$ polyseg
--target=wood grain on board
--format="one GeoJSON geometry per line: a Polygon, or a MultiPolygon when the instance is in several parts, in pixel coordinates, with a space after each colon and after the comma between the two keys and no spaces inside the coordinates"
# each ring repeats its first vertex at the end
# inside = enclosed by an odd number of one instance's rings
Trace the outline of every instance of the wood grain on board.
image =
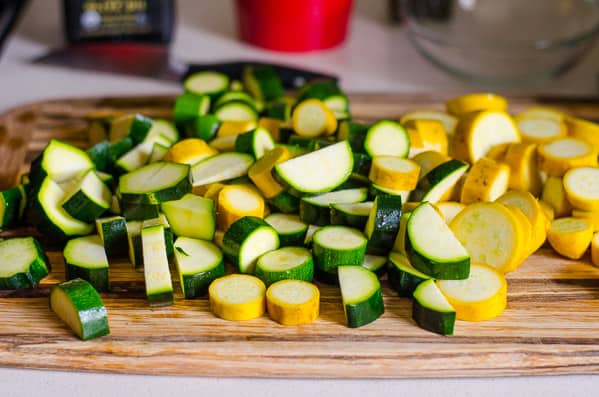
{"type": "MultiPolygon", "coordinates": [[[[575,261],[559,258],[549,249],[542,249],[509,277],[508,309],[497,319],[480,323],[456,322],[455,336],[441,337],[418,328],[411,319],[411,300],[397,297],[384,285],[385,313],[378,321],[358,329],[346,328],[338,288],[321,285],[321,316],[315,323],[299,327],[284,327],[265,317],[245,322],[230,322],[216,318],[209,311],[207,299],[183,300],[174,277],[177,292],[174,306],[150,309],[145,299],[143,276],[125,261],[111,264],[112,291],[103,296],[109,315],[111,335],[95,340],[81,343],[49,309],[47,297],[51,286],[64,279],[64,264],[60,250],[49,250],[48,255],[53,267],[52,273],[34,290],[0,291],[0,366],[76,371],[238,377],[328,377],[351,378],[426,377],[462,377],[599,373],[599,270],[590,265],[588,257],[575,261]]],[[[50,138],[58,138],[86,148],[96,139],[88,134],[89,120],[137,111],[152,117],[170,117],[173,97],[140,97],[136,98],[77,99],[40,102],[15,109],[0,117],[0,188],[12,187],[50,138]]],[[[358,119],[396,118],[407,111],[424,108],[441,108],[448,97],[363,94],[351,96],[352,114],[358,119]]],[[[552,100],[550,104],[578,116],[595,119],[599,116],[599,103],[587,101],[560,101],[552,100]]],[[[532,99],[520,98],[511,101],[513,111],[540,101],[532,99]]],[[[10,233],[27,234],[27,229],[10,233]]]]}

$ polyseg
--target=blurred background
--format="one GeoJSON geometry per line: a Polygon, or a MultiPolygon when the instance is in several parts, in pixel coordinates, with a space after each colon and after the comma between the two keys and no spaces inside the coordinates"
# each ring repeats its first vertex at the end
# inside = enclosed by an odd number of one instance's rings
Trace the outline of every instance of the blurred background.
{"type": "MultiPolygon", "coordinates": [[[[599,22],[598,2],[583,0],[501,0],[424,0],[408,1],[386,0],[311,0],[283,2],[290,12],[279,15],[269,0],[239,1],[157,0],[164,5],[173,3],[175,7],[171,42],[167,37],[152,36],[151,43],[165,42],[170,48],[171,59],[181,63],[203,63],[230,60],[253,60],[282,63],[338,76],[344,89],[352,91],[455,93],[479,90],[496,90],[507,93],[582,96],[596,96],[598,91],[599,49],[593,45],[599,22]],[[280,34],[293,31],[292,22],[281,20],[290,15],[301,15],[306,7],[310,8],[302,23],[310,25],[311,42],[297,42],[280,34]],[[291,52],[283,52],[258,46],[284,46],[288,44],[298,46],[291,52]],[[328,4],[338,7],[326,14],[323,10],[328,4]],[[245,41],[240,39],[239,31],[244,32],[245,41]],[[245,9],[242,19],[238,6],[245,9]],[[342,29],[347,23],[347,36],[342,29]],[[400,12],[399,3],[405,3],[400,12]]],[[[65,22],[70,21],[71,27],[83,22],[96,24],[93,14],[81,19],[82,0],[29,0],[23,14],[5,44],[0,62],[0,82],[6,94],[0,101],[3,110],[10,104],[50,97],[131,94],[171,93],[180,88],[176,83],[154,79],[108,74],[44,64],[33,64],[31,60],[66,45],[65,22]],[[64,4],[70,8],[70,17],[65,20],[64,4]]],[[[159,8],[158,17],[166,16],[164,8],[159,8]]],[[[78,39],[71,31],[71,43],[78,39]]]]}

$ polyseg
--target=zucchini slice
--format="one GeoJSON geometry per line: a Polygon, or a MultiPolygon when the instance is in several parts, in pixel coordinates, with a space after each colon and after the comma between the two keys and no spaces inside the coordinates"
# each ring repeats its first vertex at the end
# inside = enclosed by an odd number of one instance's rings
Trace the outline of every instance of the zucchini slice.
{"type": "Polygon", "coordinates": [[[246,175],[254,162],[254,159],[251,155],[243,153],[223,153],[208,158],[199,162],[192,167],[191,172],[193,186],[197,186],[206,185],[211,183],[220,182],[246,175]]]}
{"type": "Polygon", "coordinates": [[[70,237],[79,236],[90,234],[93,229],[92,225],[81,221],[74,218],[67,213],[61,205],[64,201],[65,193],[58,184],[48,177],[43,180],[43,181],[33,200],[33,210],[30,214],[30,220],[41,232],[49,237],[52,241],[60,243],[66,242],[70,237]]]}
{"type": "Polygon", "coordinates": [[[339,186],[349,178],[352,172],[353,166],[353,156],[349,145],[346,140],[318,150],[286,161],[275,165],[275,173],[280,179],[297,191],[304,193],[320,193],[332,190],[339,186]]]}
{"type": "Polygon", "coordinates": [[[190,169],[189,165],[162,161],[146,165],[134,171],[124,175],[120,178],[118,187],[122,201],[134,204],[159,204],[165,201],[176,200],[191,192],[191,185],[189,175],[190,169]]]}
{"type": "Polygon", "coordinates": [[[160,213],[160,204],[139,204],[124,202],[121,201],[120,204],[122,215],[127,221],[141,220],[141,221],[158,217],[160,213]]]}
{"type": "Polygon", "coordinates": [[[258,114],[255,108],[247,103],[242,101],[231,101],[222,105],[217,109],[215,110],[214,115],[219,119],[223,121],[258,121],[258,114]]]}
{"type": "Polygon", "coordinates": [[[363,229],[365,226],[374,203],[372,202],[362,202],[358,203],[332,204],[330,206],[330,225],[343,225],[363,229]]]}
{"type": "Polygon", "coordinates": [[[207,114],[198,116],[192,121],[185,123],[185,133],[188,138],[198,138],[208,142],[212,141],[216,136],[219,128],[222,122],[215,116],[211,114],[207,114]]]}
{"type": "Polygon", "coordinates": [[[359,230],[343,226],[325,226],[315,232],[312,238],[314,259],[317,266],[324,272],[334,273],[339,265],[354,265],[358,266],[363,263],[366,250],[367,240],[359,230]]]}
{"type": "Polygon", "coordinates": [[[255,129],[238,135],[235,141],[235,151],[238,152],[251,154],[254,158],[259,159],[264,156],[265,152],[273,149],[275,145],[275,142],[267,129],[263,127],[256,127],[255,129]]]}
{"type": "Polygon", "coordinates": [[[258,258],[254,274],[263,281],[267,287],[272,284],[280,280],[291,279],[308,281],[312,281],[314,273],[314,265],[311,252],[307,249],[302,247],[286,247],[268,252],[258,258]]]}
{"type": "Polygon", "coordinates": [[[144,275],[146,290],[146,294],[148,301],[151,306],[164,306],[173,304],[173,289],[169,267],[165,239],[164,226],[160,225],[146,227],[141,229],[144,270],[144,275]]]}
{"type": "Polygon", "coordinates": [[[453,159],[439,165],[426,174],[419,183],[418,189],[413,193],[413,200],[420,201],[427,201],[433,204],[442,201],[446,201],[451,197],[453,189],[470,165],[461,161],[453,159]]]}
{"type": "Polygon", "coordinates": [[[200,72],[194,73],[185,79],[183,83],[184,89],[188,92],[199,96],[206,95],[215,98],[227,90],[229,86],[229,77],[225,74],[214,71],[204,71],[200,72]]]}
{"type": "Polygon", "coordinates": [[[88,340],[107,335],[110,333],[106,309],[99,294],[90,283],[84,280],[77,278],[77,279],[66,281],[56,285],[52,289],[50,293],[50,307],[63,322],[65,322],[78,337],[83,340],[88,340]]]}
{"type": "Polygon", "coordinates": [[[107,140],[103,140],[90,148],[86,152],[90,159],[93,163],[95,167],[98,171],[108,172],[111,168],[113,163],[112,153],[110,149],[110,144],[107,140]]]}
{"type": "Polygon", "coordinates": [[[169,150],[169,147],[161,144],[159,143],[154,143],[151,150],[149,158],[147,162],[152,163],[160,161],[164,159],[169,150]]]}
{"type": "Polygon", "coordinates": [[[271,285],[266,292],[266,303],[269,316],[275,321],[283,325],[299,325],[308,324],[313,322],[319,317],[320,294],[318,288],[314,285],[308,282],[299,280],[281,280],[271,285]]]}
{"type": "Polygon", "coordinates": [[[470,265],[470,256],[458,238],[454,234],[441,216],[430,203],[424,202],[413,210],[407,224],[406,248],[407,256],[414,268],[434,278],[441,279],[464,279],[468,277],[470,265]]]}
{"type": "Polygon", "coordinates": [[[437,209],[442,213],[446,223],[450,225],[453,220],[462,210],[466,208],[466,205],[458,202],[446,201],[447,202],[442,202],[435,204],[436,209],[437,209]]]}
{"type": "Polygon", "coordinates": [[[77,182],[72,193],[68,194],[62,205],[63,209],[74,218],[84,222],[92,222],[110,208],[112,198],[112,194],[104,182],[100,179],[95,171],[92,170],[87,172],[83,178],[77,182]]]}
{"type": "Polygon", "coordinates": [[[193,122],[198,116],[202,116],[208,113],[210,106],[210,97],[203,95],[197,95],[190,93],[185,93],[176,97],[173,113],[175,124],[179,127],[183,129],[189,122],[193,122]]]}
{"type": "Polygon", "coordinates": [[[278,232],[281,247],[292,246],[303,246],[308,229],[308,225],[300,220],[299,216],[290,214],[278,213],[274,213],[267,216],[264,220],[278,232]]]}
{"type": "Polygon", "coordinates": [[[4,191],[0,192],[0,229],[7,229],[15,226],[22,216],[21,208],[25,207],[27,198],[23,185],[19,185],[4,191]]]}
{"type": "Polygon", "coordinates": [[[211,311],[217,316],[223,319],[233,321],[241,321],[253,319],[262,316],[265,311],[265,285],[261,280],[253,276],[241,274],[231,274],[214,280],[209,287],[209,298],[211,311]]]}
{"type": "Polygon", "coordinates": [[[360,266],[339,266],[338,271],[339,282],[346,320],[348,327],[353,328],[361,327],[374,321],[380,317],[384,312],[384,306],[380,282],[374,273],[360,266]]]}
{"type": "Polygon", "coordinates": [[[98,291],[104,292],[110,290],[109,277],[109,265],[108,261],[101,238],[97,235],[74,238],[68,242],[65,247],[63,252],[65,263],[66,280],[70,280],[80,278],[89,282],[98,291]]]}
{"type": "Polygon", "coordinates": [[[386,271],[387,257],[383,256],[369,255],[365,255],[364,260],[361,266],[370,271],[376,274],[379,278],[384,275],[386,271]]]}
{"type": "Polygon", "coordinates": [[[225,275],[225,267],[221,250],[211,242],[185,237],[178,237],[174,244],[175,250],[175,261],[179,275],[181,288],[184,296],[188,299],[205,295],[208,290],[209,284],[214,280],[225,275]]]}
{"type": "Polygon", "coordinates": [[[454,327],[456,318],[456,311],[439,289],[433,278],[422,282],[417,286],[413,294],[414,298],[412,316],[415,322],[423,329],[443,335],[452,335],[454,331],[454,327]]]}
{"type": "Polygon", "coordinates": [[[53,139],[52,139],[45,148],[40,156],[36,160],[32,162],[29,174],[31,182],[35,185],[41,184],[47,175],[53,182],[59,183],[71,180],[79,177],[94,168],[94,164],[86,152],[72,145],[53,139]]]}
{"type": "Polygon", "coordinates": [[[267,203],[272,207],[283,213],[289,214],[293,214],[298,213],[299,209],[299,203],[300,199],[286,191],[284,191],[269,199],[267,199],[267,203]]]}
{"type": "Polygon", "coordinates": [[[0,264],[0,290],[9,290],[35,287],[43,278],[47,276],[50,270],[50,264],[39,243],[34,237],[24,237],[22,238],[13,238],[0,241],[0,264]]]}
{"type": "Polygon", "coordinates": [[[331,204],[355,203],[367,200],[368,192],[367,188],[357,188],[353,189],[340,190],[322,194],[317,196],[305,197],[300,200],[299,213],[300,219],[308,224],[321,225],[327,225],[330,221],[330,208],[331,204]]]}
{"type": "Polygon", "coordinates": [[[347,140],[351,147],[354,152],[361,154],[365,153],[364,147],[364,143],[369,126],[368,124],[363,124],[347,120],[340,123],[337,135],[337,139],[340,141],[347,140]]]}
{"type": "Polygon", "coordinates": [[[242,73],[242,77],[244,88],[255,98],[260,101],[268,101],[280,98],[284,96],[284,90],[281,79],[275,70],[269,65],[252,65],[246,67],[242,73]]]}
{"type": "Polygon", "coordinates": [[[267,223],[263,219],[256,217],[246,216],[233,223],[225,233],[223,240],[223,252],[227,260],[237,266],[241,273],[253,273],[257,259],[265,253],[279,248],[279,237],[276,231],[267,223]]]}
{"type": "Polygon", "coordinates": [[[368,218],[365,228],[365,234],[368,239],[368,244],[367,251],[369,254],[382,255],[387,255],[392,249],[396,237],[399,230],[402,207],[402,200],[400,196],[382,195],[378,195],[375,199],[368,218]]]}
{"type": "Polygon", "coordinates": [[[599,211],[599,167],[580,167],[572,169],[565,174],[563,180],[563,185],[569,202],[574,206],[580,209],[588,211],[599,211]]]}
{"type": "Polygon", "coordinates": [[[507,284],[504,276],[495,269],[487,265],[482,264],[472,263],[470,273],[468,279],[462,280],[441,280],[437,281],[437,285],[450,304],[455,310],[457,319],[468,321],[485,321],[499,316],[504,310],[507,304],[507,284]]]}
{"type": "Polygon", "coordinates": [[[169,223],[174,233],[178,236],[206,240],[210,241],[213,239],[216,226],[214,201],[209,199],[190,194],[186,194],[181,199],[162,203],[161,208],[169,223]]]}
{"type": "Polygon", "coordinates": [[[141,269],[143,266],[143,250],[141,236],[142,225],[142,221],[127,221],[126,223],[128,246],[128,251],[129,259],[132,265],[137,269],[141,269]]]}
{"type": "Polygon", "coordinates": [[[115,216],[113,217],[101,218],[96,220],[96,228],[100,238],[103,243],[106,254],[109,258],[124,256],[127,252],[128,245],[127,232],[127,225],[124,217],[120,216],[115,216]]]}
{"type": "Polygon", "coordinates": [[[389,257],[388,266],[388,278],[390,287],[398,293],[400,297],[411,297],[419,284],[431,278],[431,277],[419,271],[412,266],[407,257],[399,253],[392,252],[389,257]]]}
{"type": "Polygon", "coordinates": [[[366,135],[364,143],[365,152],[372,157],[385,155],[405,158],[408,156],[410,148],[410,140],[408,132],[403,126],[396,122],[388,120],[382,120],[370,126],[366,135]]]}
{"type": "Polygon", "coordinates": [[[165,215],[161,213],[157,217],[150,219],[144,220],[142,223],[142,230],[149,227],[156,226],[162,226],[164,229],[164,237],[166,253],[168,258],[171,258],[174,254],[174,236],[169,223],[165,215]]]}
{"type": "Polygon", "coordinates": [[[134,114],[132,115],[127,115],[119,117],[112,121],[109,133],[109,139],[110,143],[115,143],[129,137],[134,145],[143,141],[146,137],[152,126],[152,120],[139,114],[134,114]]]}
{"type": "Polygon", "coordinates": [[[174,124],[170,121],[162,119],[155,119],[152,121],[152,125],[145,139],[146,141],[154,139],[156,137],[161,136],[167,139],[171,143],[167,146],[170,146],[179,140],[179,133],[174,124]]]}

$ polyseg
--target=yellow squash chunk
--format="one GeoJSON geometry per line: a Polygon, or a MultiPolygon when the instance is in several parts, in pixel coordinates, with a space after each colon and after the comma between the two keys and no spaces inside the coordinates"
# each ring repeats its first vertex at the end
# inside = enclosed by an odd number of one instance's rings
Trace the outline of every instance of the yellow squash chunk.
{"type": "Polygon", "coordinates": [[[245,216],[254,216],[262,218],[264,214],[265,205],[264,200],[255,190],[245,185],[229,185],[220,190],[218,195],[217,208],[217,225],[219,230],[227,230],[231,224],[245,216]]]}
{"type": "Polygon", "coordinates": [[[476,263],[472,263],[470,269],[470,274],[468,278],[463,280],[441,280],[437,281],[437,285],[443,294],[454,308],[456,312],[456,318],[460,320],[477,322],[491,319],[500,315],[506,307],[507,303],[507,283],[504,276],[492,267],[485,264],[476,263]]]}
{"type": "Polygon", "coordinates": [[[516,115],[517,118],[527,117],[525,118],[534,118],[547,119],[559,121],[563,121],[567,117],[565,113],[560,110],[559,109],[547,106],[532,106],[528,108],[516,115]]]}
{"type": "Polygon", "coordinates": [[[495,161],[485,157],[483,157],[476,162],[471,168],[466,177],[462,186],[460,202],[464,204],[469,204],[477,202],[494,201],[507,191],[510,175],[510,168],[504,164],[495,161]]]}
{"type": "Polygon", "coordinates": [[[573,209],[572,212],[572,217],[577,218],[585,219],[589,221],[591,224],[593,231],[595,232],[599,231],[599,211],[585,211],[577,209],[573,209]]]}
{"type": "Polygon", "coordinates": [[[539,200],[539,204],[544,213],[548,223],[546,224],[550,225],[548,224],[555,219],[555,211],[553,207],[550,204],[543,200],[539,200]]]}
{"type": "Polygon", "coordinates": [[[202,195],[206,198],[211,199],[217,203],[218,201],[218,196],[220,192],[223,188],[227,186],[227,185],[221,183],[215,182],[217,183],[213,183],[203,186],[206,186],[206,190],[204,194],[202,195]]]}
{"type": "Polygon", "coordinates": [[[599,266],[599,232],[594,234],[591,245],[591,260],[593,265],[598,266],[599,266]]]}
{"type": "Polygon", "coordinates": [[[224,231],[220,230],[216,230],[214,236],[213,241],[215,245],[216,245],[222,250],[223,247],[224,231]]]}
{"type": "Polygon", "coordinates": [[[280,129],[282,121],[278,119],[269,118],[265,117],[261,117],[258,122],[258,126],[261,126],[267,129],[275,142],[280,142],[280,129]]]}
{"type": "Polygon", "coordinates": [[[593,237],[593,232],[591,224],[588,220],[578,218],[566,217],[553,220],[547,233],[549,243],[556,252],[565,257],[572,259],[578,259],[583,256],[590,244],[593,237]]]}
{"type": "Polygon", "coordinates": [[[542,188],[542,181],[537,166],[537,148],[536,144],[526,143],[518,143],[514,144],[510,144],[507,150],[503,161],[510,167],[511,173],[510,172],[509,188],[514,190],[529,191],[536,197],[540,195],[542,188]]]}
{"type": "Polygon", "coordinates": [[[554,217],[557,218],[566,216],[571,213],[572,208],[570,203],[567,198],[565,190],[563,185],[563,181],[561,177],[548,177],[544,185],[541,197],[541,199],[553,208],[554,212],[554,217]]]}
{"type": "Polygon", "coordinates": [[[585,141],[574,138],[562,138],[539,146],[538,152],[539,158],[539,169],[544,172],[549,176],[563,176],[569,169],[584,166],[597,166],[597,150],[591,145],[585,141]]]}
{"type": "Polygon", "coordinates": [[[563,185],[568,201],[576,208],[588,211],[599,211],[599,167],[580,167],[569,170],[564,176],[563,185]]]}
{"type": "Polygon", "coordinates": [[[197,138],[189,138],[180,141],[172,146],[168,151],[163,158],[164,161],[193,165],[208,157],[218,154],[217,150],[209,146],[204,140],[197,138]]]}
{"type": "Polygon", "coordinates": [[[448,225],[452,222],[455,217],[467,206],[459,202],[449,201],[444,202],[440,202],[434,205],[442,214],[445,221],[448,225]]]}
{"type": "Polygon", "coordinates": [[[577,138],[585,141],[593,146],[595,150],[599,152],[599,124],[594,123],[589,121],[573,117],[569,117],[565,119],[568,128],[568,132],[571,137],[577,138]]]}
{"type": "Polygon", "coordinates": [[[448,156],[442,154],[436,151],[428,151],[422,152],[414,156],[412,159],[415,162],[420,166],[420,179],[437,166],[450,160],[448,156]]]}
{"type": "Polygon", "coordinates": [[[407,128],[410,135],[410,152],[409,157],[413,157],[415,155],[424,151],[431,150],[439,152],[445,155],[448,153],[448,138],[443,124],[437,120],[431,120],[420,119],[416,120],[409,120],[403,125],[407,128]]]}
{"type": "Polygon", "coordinates": [[[266,300],[268,315],[275,321],[283,325],[300,325],[312,323],[318,318],[319,312],[320,294],[318,288],[309,282],[297,280],[282,280],[272,284],[266,292],[266,300]]]}
{"type": "Polygon", "coordinates": [[[252,120],[240,121],[229,120],[227,121],[222,121],[217,131],[216,137],[218,138],[230,136],[235,136],[249,131],[257,127],[256,121],[252,120]]]}
{"type": "Polygon", "coordinates": [[[302,102],[296,106],[292,114],[292,124],[293,128],[298,135],[308,137],[315,137],[323,135],[331,135],[337,130],[337,121],[333,112],[321,101],[317,99],[309,99],[302,102]]]}
{"type": "Polygon", "coordinates": [[[235,143],[238,135],[228,135],[226,136],[218,137],[210,141],[209,146],[221,152],[230,152],[235,150],[235,143]]]}
{"type": "Polygon", "coordinates": [[[414,161],[394,156],[377,156],[373,158],[369,175],[369,179],[375,184],[389,189],[405,191],[414,189],[418,183],[420,171],[420,166],[414,161]]]}
{"type": "Polygon", "coordinates": [[[526,215],[530,222],[532,227],[531,246],[531,253],[535,251],[542,246],[546,239],[547,220],[539,204],[537,199],[532,196],[529,192],[515,191],[511,190],[506,193],[497,199],[497,202],[506,205],[512,205],[518,208],[526,215]]]}
{"type": "Polygon", "coordinates": [[[272,175],[272,171],[275,165],[281,162],[291,159],[291,153],[284,147],[276,147],[266,153],[249,168],[248,175],[249,177],[256,186],[267,199],[274,197],[282,192],[284,188],[281,184],[276,181],[272,175]]]}
{"type": "Polygon", "coordinates": [[[505,143],[515,143],[520,142],[520,136],[516,124],[512,118],[508,113],[501,111],[483,111],[468,114],[459,120],[454,136],[453,135],[451,143],[452,153],[455,158],[473,164],[488,153],[494,146],[505,143]]]}
{"type": "Polygon", "coordinates": [[[408,121],[413,120],[417,120],[421,119],[428,120],[437,120],[443,123],[445,131],[448,136],[452,136],[454,132],[455,127],[458,121],[457,118],[445,112],[440,111],[436,110],[417,110],[408,113],[401,117],[400,122],[404,126],[408,121]]]}
{"type": "Polygon", "coordinates": [[[471,94],[467,94],[459,97],[453,98],[446,102],[446,108],[449,113],[457,117],[462,117],[467,114],[472,112],[485,111],[489,110],[494,111],[506,111],[508,107],[508,103],[505,97],[490,93],[473,93],[471,94]]]}
{"type": "Polygon", "coordinates": [[[519,221],[513,213],[503,205],[496,203],[476,203],[468,206],[457,215],[450,224],[451,229],[470,255],[472,262],[485,263],[504,273],[514,270],[521,264],[522,254],[526,244],[519,221]]]}
{"type": "Polygon", "coordinates": [[[564,121],[555,119],[526,116],[518,116],[516,120],[523,142],[532,143],[546,143],[558,139],[563,138],[567,136],[568,129],[564,121]]]}
{"type": "Polygon", "coordinates": [[[209,298],[211,311],[217,316],[225,320],[240,321],[253,319],[262,316],[265,310],[265,285],[261,280],[254,276],[238,274],[232,274],[217,279],[212,282],[209,287],[209,298]]]}
{"type": "Polygon", "coordinates": [[[492,147],[486,155],[485,157],[487,157],[496,161],[503,161],[507,152],[508,149],[511,144],[509,143],[505,143],[497,145],[496,145],[492,147]]]}
{"type": "Polygon", "coordinates": [[[533,246],[532,233],[532,226],[529,220],[523,212],[519,208],[512,205],[506,205],[505,207],[513,213],[516,217],[522,230],[523,242],[520,260],[517,260],[518,266],[524,262],[535,250],[535,247],[533,246]]]}

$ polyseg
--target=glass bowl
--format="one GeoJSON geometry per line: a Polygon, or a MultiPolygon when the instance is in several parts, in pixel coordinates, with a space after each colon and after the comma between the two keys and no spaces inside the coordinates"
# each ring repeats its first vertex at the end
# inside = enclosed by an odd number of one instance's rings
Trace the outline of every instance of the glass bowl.
{"type": "Polygon", "coordinates": [[[405,13],[409,38],[416,48],[432,63],[456,76],[471,82],[504,86],[539,83],[562,74],[588,53],[599,31],[599,0],[405,0],[405,13]]]}

